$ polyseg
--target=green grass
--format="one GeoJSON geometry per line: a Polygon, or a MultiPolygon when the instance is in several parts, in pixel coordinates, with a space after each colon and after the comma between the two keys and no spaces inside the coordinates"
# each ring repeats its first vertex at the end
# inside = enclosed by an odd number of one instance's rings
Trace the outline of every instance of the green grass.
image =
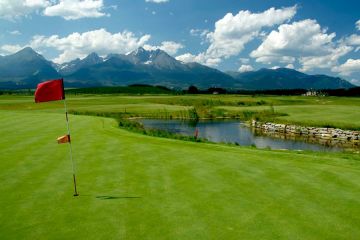
{"type": "MultiPolygon", "coordinates": [[[[73,111],[82,112],[105,113],[109,112],[116,113],[126,113],[130,116],[164,117],[168,116],[177,117],[182,117],[187,115],[189,110],[194,107],[198,110],[200,117],[216,116],[225,117],[244,116],[243,112],[261,111],[269,111],[272,105],[277,113],[287,114],[287,116],[278,116],[277,121],[301,124],[330,125],[338,127],[354,129],[360,129],[360,98],[332,97],[313,97],[291,96],[287,97],[281,96],[258,96],[220,95],[188,95],[184,96],[164,95],[154,95],[132,96],[117,94],[119,95],[69,95],[68,104],[69,110],[73,111]]],[[[63,112],[63,104],[59,102],[34,105],[32,96],[1,95],[0,98],[0,110],[40,110],[48,112],[63,112]]]]}
{"type": "MultiPolygon", "coordinates": [[[[78,185],[80,196],[75,199],[72,195],[72,176],[67,144],[58,145],[55,141],[57,137],[66,133],[66,126],[61,102],[34,104],[30,98],[2,96],[0,100],[1,148],[0,175],[0,239],[360,239],[360,155],[355,153],[321,153],[261,150],[250,148],[190,142],[146,136],[119,129],[114,119],[75,115],[70,115],[74,155],[78,168],[78,185]]],[[[108,103],[113,110],[116,104],[139,104],[148,110],[152,108],[141,103],[160,104],[154,102],[167,97],[148,96],[131,98],[126,96],[98,97],[82,97],[69,98],[68,104],[71,109],[98,107],[98,111],[106,109],[108,103]]],[[[230,96],[224,100],[239,101],[235,97],[230,96]]]]}
{"type": "MultiPolygon", "coordinates": [[[[331,127],[335,127],[339,128],[348,129],[360,130],[360,106],[354,105],[280,105],[274,107],[275,112],[280,113],[284,113],[287,115],[277,117],[274,121],[282,123],[288,123],[308,126],[331,127]]],[[[241,108],[237,107],[226,106],[228,107],[220,107],[230,112],[245,111],[253,111],[257,112],[269,110],[269,106],[243,107],[241,108]]]]}

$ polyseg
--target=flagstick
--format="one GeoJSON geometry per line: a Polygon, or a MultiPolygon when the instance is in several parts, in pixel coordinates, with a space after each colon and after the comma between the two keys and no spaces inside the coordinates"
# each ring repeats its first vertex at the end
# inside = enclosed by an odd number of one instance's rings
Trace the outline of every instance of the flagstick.
{"type": "Polygon", "coordinates": [[[74,196],[79,196],[78,192],[77,191],[76,181],[75,168],[75,163],[73,159],[72,152],[72,148],[70,132],[68,116],[67,107],[65,97],[64,99],[64,105],[66,118],[68,134],[69,136],[69,147],[70,157],[72,164],[73,181],[74,183],[74,196]]]}

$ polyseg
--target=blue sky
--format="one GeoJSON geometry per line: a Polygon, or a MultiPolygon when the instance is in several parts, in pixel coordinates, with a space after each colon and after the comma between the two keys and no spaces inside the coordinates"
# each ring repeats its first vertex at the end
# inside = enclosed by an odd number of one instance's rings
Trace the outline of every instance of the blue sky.
{"type": "Polygon", "coordinates": [[[360,86],[360,1],[351,0],[345,1],[311,0],[288,1],[232,0],[113,0],[0,0],[0,54],[5,55],[13,53],[26,46],[30,46],[47,58],[59,63],[68,61],[78,57],[82,58],[94,51],[104,56],[110,53],[127,53],[141,46],[147,49],[163,49],[178,59],[185,62],[196,61],[221,70],[249,71],[264,68],[288,67],[312,74],[326,74],[342,77],[360,86]]]}

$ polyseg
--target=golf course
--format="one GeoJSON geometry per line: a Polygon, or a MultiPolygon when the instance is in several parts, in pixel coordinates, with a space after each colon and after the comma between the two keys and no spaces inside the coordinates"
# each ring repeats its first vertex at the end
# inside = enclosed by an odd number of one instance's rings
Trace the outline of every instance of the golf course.
{"type": "Polygon", "coordinates": [[[0,239],[360,239],[360,150],[337,152],[319,152],[261,149],[220,143],[185,141],[146,135],[119,127],[118,117],[125,118],[141,117],[174,119],[191,117],[195,111],[198,118],[218,117],[229,118],[257,117],[275,122],[324,127],[328,126],[354,130],[360,130],[360,98],[340,97],[215,95],[184,95],[74,94],[66,95],[70,124],[73,155],[75,161],[79,196],[73,197],[72,170],[68,144],[57,144],[56,138],[67,133],[63,101],[35,104],[33,96],[0,94],[0,147],[1,151],[0,172],[0,239]]]}

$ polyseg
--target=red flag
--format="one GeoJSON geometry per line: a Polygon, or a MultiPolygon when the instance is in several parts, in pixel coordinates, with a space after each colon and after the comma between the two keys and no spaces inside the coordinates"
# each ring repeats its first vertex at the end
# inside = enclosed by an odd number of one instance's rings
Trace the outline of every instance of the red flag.
{"type": "Polygon", "coordinates": [[[35,93],[35,102],[37,103],[44,102],[61,100],[65,99],[63,80],[64,79],[60,79],[56,80],[52,80],[44,82],[38,84],[35,93]]]}

